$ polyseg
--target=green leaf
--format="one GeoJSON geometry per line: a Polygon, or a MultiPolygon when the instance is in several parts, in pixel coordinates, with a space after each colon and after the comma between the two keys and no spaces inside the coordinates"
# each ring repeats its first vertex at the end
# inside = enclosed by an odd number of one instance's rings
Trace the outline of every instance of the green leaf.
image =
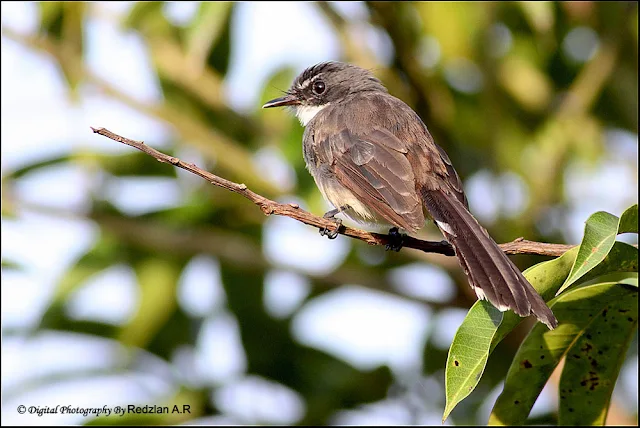
{"type": "Polygon", "coordinates": [[[43,2],[37,3],[39,9],[40,21],[40,32],[44,33],[48,33],[58,37],[60,32],[61,18],[63,12],[62,7],[62,2],[56,1],[52,1],[50,2],[43,2]]]}
{"type": "Polygon", "coordinates": [[[618,228],[618,234],[627,233],[638,233],[638,203],[629,208],[621,215],[618,228]]]}
{"type": "Polygon", "coordinates": [[[71,266],[65,271],[57,284],[50,304],[40,320],[39,329],[56,329],[100,335],[106,337],[113,337],[114,327],[103,323],[88,321],[80,321],[69,319],[65,308],[65,304],[73,293],[85,285],[89,279],[103,271],[118,264],[122,259],[123,250],[117,241],[108,235],[103,234],[93,247],[85,253],[71,266]]]}
{"type": "Polygon", "coordinates": [[[445,387],[447,392],[445,409],[443,416],[443,422],[458,403],[469,395],[477,385],[483,373],[489,354],[487,347],[482,345],[491,342],[502,319],[502,313],[487,301],[481,301],[472,307],[462,324],[457,331],[449,351],[446,367],[445,387]]]}
{"type": "Polygon", "coordinates": [[[585,235],[581,244],[580,249],[571,273],[564,285],[557,291],[558,295],[578,281],[583,282],[609,272],[637,272],[638,260],[637,248],[624,243],[615,241],[616,234],[638,231],[638,208],[636,204],[626,210],[619,219],[611,214],[604,212],[595,213],[587,220],[585,228],[585,235]]]}
{"type": "Polygon", "coordinates": [[[26,269],[24,265],[18,262],[4,258],[3,258],[0,263],[3,272],[14,271],[21,272],[25,272],[26,269]]]}
{"type": "MultiPolygon", "coordinates": [[[[591,330],[601,323],[603,316],[619,310],[632,310],[625,308],[635,306],[635,317],[637,321],[637,291],[631,287],[613,283],[602,283],[574,289],[560,295],[553,302],[551,307],[559,322],[558,328],[550,331],[540,324],[536,325],[525,339],[519,349],[508,372],[503,391],[496,402],[489,420],[490,425],[520,425],[524,423],[532,407],[547,381],[561,359],[566,356],[565,371],[576,358],[569,352],[582,336],[589,340],[594,348],[603,352],[612,352],[621,359],[624,355],[620,348],[612,345],[609,336],[601,329],[591,330]]],[[[610,327],[623,329],[627,334],[628,326],[615,322],[610,327]]],[[[586,401],[574,410],[585,412],[586,401]]]]}
{"type": "Polygon", "coordinates": [[[135,266],[141,296],[137,312],[127,325],[122,328],[118,338],[123,344],[144,348],[175,311],[177,307],[176,292],[177,283],[182,269],[176,263],[166,259],[148,258],[138,262],[135,266]]]}
{"type": "Polygon", "coordinates": [[[560,292],[567,288],[604,260],[614,244],[618,229],[619,221],[618,217],[603,211],[599,211],[590,216],[586,223],[584,235],[580,248],[573,267],[569,276],[561,288],[560,292]]]}
{"type": "Polygon", "coordinates": [[[517,4],[522,10],[523,14],[531,27],[540,33],[545,33],[553,29],[554,21],[556,17],[553,10],[553,6],[551,3],[543,2],[521,2],[517,4]]]}
{"type": "Polygon", "coordinates": [[[116,240],[107,235],[102,235],[93,247],[79,258],[77,262],[66,271],[58,282],[53,298],[53,303],[61,303],[65,301],[71,293],[83,285],[92,276],[106,269],[115,265],[122,260],[120,256],[122,248],[116,240]]]}
{"type": "MultiPolygon", "coordinates": [[[[35,172],[52,167],[62,167],[77,164],[84,166],[97,166],[115,176],[163,176],[176,177],[176,168],[167,168],[166,164],[161,163],[144,153],[137,151],[128,151],[123,153],[111,154],[107,154],[87,151],[83,151],[72,154],[66,154],[36,161],[25,165],[5,174],[5,178],[14,179],[18,179],[35,172]]],[[[164,149],[165,154],[174,155],[173,151],[164,149]]]]}
{"type": "MultiPolygon", "coordinates": [[[[77,156],[78,160],[85,163],[91,163],[99,165],[100,168],[112,175],[120,177],[126,176],[139,177],[176,177],[177,168],[167,168],[165,164],[160,162],[144,153],[137,151],[130,151],[128,152],[115,154],[83,153],[77,156]]],[[[165,150],[163,152],[169,155],[174,155],[173,150],[165,150]]]]}
{"type": "Polygon", "coordinates": [[[209,67],[220,75],[225,77],[229,68],[231,54],[231,25],[233,21],[233,16],[236,9],[236,4],[232,2],[229,2],[229,7],[221,14],[224,18],[215,40],[209,51],[209,54],[206,60],[209,67]]]}
{"type": "MultiPolygon", "coordinates": [[[[579,280],[579,283],[583,283],[606,274],[618,272],[638,272],[638,248],[623,242],[616,241],[604,260],[579,280]]],[[[561,293],[564,290],[561,288],[557,294],[561,293]]]]}
{"type": "Polygon", "coordinates": [[[620,281],[618,282],[621,284],[632,285],[630,286],[638,287],[638,278],[636,277],[629,277],[631,278],[627,278],[620,281]]]}
{"type": "Polygon", "coordinates": [[[39,4],[40,10],[40,33],[54,40],[59,48],[57,52],[57,59],[71,91],[72,96],[78,96],[76,89],[82,77],[79,65],[83,58],[84,44],[83,38],[85,15],[88,5],[84,2],[43,2],[39,4]]]}
{"type": "Polygon", "coordinates": [[[43,315],[38,326],[38,330],[55,330],[101,337],[106,338],[115,338],[118,328],[111,324],[102,322],[79,320],[71,318],[65,305],[59,302],[55,302],[49,306],[43,315]]]}
{"type": "MultiPolygon", "coordinates": [[[[501,340],[521,322],[522,318],[511,311],[502,313],[485,301],[477,301],[472,307],[456,333],[449,351],[445,374],[446,403],[443,417],[444,421],[456,405],[470,394],[478,384],[483,373],[489,356],[501,340]],[[484,326],[483,330],[478,330],[476,326],[484,326]]],[[[544,299],[551,297],[564,281],[569,273],[578,250],[577,246],[558,258],[540,263],[526,270],[524,275],[544,299]]]]}
{"type": "Polygon", "coordinates": [[[65,155],[53,157],[32,162],[16,169],[8,172],[5,175],[6,178],[17,179],[29,174],[29,173],[50,167],[59,165],[66,166],[73,160],[73,156],[66,154],[65,155]]]}
{"type": "Polygon", "coordinates": [[[610,302],[594,319],[586,328],[567,353],[566,361],[559,384],[560,397],[559,425],[604,425],[609,407],[611,396],[633,334],[637,327],[638,316],[637,277],[636,282],[636,289],[625,289],[624,295],[610,302]]]}
{"type": "Polygon", "coordinates": [[[195,63],[202,66],[205,62],[212,48],[213,44],[219,37],[227,20],[229,9],[232,6],[232,2],[204,2],[200,4],[199,9],[191,23],[185,31],[185,35],[186,49],[189,57],[196,59],[195,63]]]}
{"type": "Polygon", "coordinates": [[[148,2],[139,2],[134,4],[122,25],[127,29],[137,30],[143,36],[172,37],[176,33],[175,28],[163,13],[164,7],[166,2],[158,1],[152,1],[148,2]]]}

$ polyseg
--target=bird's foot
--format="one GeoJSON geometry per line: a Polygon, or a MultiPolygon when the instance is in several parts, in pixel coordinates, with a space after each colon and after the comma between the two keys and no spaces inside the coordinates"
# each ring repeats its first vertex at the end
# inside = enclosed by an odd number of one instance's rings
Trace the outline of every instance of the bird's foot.
{"type": "Polygon", "coordinates": [[[332,231],[327,228],[320,228],[319,231],[321,236],[326,236],[330,239],[334,239],[338,236],[340,228],[342,227],[342,220],[334,216],[343,211],[349,207],[346,205],[336,209],[326,212],[323,216],[323,218],[333,220],[336,225],[335,230],[332,231]]]}
{"type": "Polygon", "coordinates": [[[406,234],[400,233],[398,227],[394,227],[389,230],[388,237],[389,235],[389,241],[385,246],[385,250],[392,250],[398,252],[403,247],[406,234]]]}
{"type": "Polygon", "coordinates": [[[334,220],[336,225],[335,230],[332,231],[327,228],[321,228],[320,227],[319,232],[321,236],[326,236],[330,239],[334,239],[338,236],[340,228],[342,227],[342,220],[338,218],[337,218],[335,219],[334,220]]]}

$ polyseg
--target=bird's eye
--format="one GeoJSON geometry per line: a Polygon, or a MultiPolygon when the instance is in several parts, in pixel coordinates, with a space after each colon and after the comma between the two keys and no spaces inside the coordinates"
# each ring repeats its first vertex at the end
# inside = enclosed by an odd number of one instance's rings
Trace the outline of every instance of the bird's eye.
{"type": "Polygon", "coordinates": [[[323,81],[315,81],[312,88],[313,92],[318,95],[322,94],[325,90],[326,89],[325,84],[323,81]]]}

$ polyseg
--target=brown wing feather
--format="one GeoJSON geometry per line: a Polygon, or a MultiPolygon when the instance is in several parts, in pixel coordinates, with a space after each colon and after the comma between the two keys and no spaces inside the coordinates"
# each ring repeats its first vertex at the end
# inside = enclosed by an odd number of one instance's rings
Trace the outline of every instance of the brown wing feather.
{"type": "Polygon", "coordinates": [[[374,212],[391,223],[412,231],[424,226],[424,215],[421,198],[416,190],[416,183],[420,187],[434,190],[445,188],[453,193],[466,207],[467,203],[461,182],[446,153],[436,145],[426,127],[417,114],[402,101],[394,97],[373,93],[360,95],[350,100],[350,109],[332,109],[318,115],[322,126],[313,125],[308,130],[314,146],[313,156],[318,165],[327,165],[338,181],[374,212]],[[372,126],[371,117],[377,118],[372,126]]]}
{"type": "Polygon", "coordinates": [[[402,150],[402,144],[388,131],[381,129],[373,129],[367,134],[355,135],[346,129],[337,134],[330,135],[321,141],[315,141],[319,156],[331,162],[331,169],[338,181],[371,210],[390,223],[411,231],[417,230],[425,224],[421,201],[415,189],[415,180],[411,166],[402,150]]]}

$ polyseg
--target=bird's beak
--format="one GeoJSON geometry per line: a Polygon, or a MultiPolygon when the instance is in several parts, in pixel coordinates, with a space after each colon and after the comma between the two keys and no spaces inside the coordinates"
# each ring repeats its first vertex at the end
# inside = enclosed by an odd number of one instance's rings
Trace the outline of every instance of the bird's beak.
{"type": "Polygon", "coordinates": [[[296,96],[291,94],[288,94],[283,97],[277,98],[269,101],[262,106],[262,108],[266,108],[286,106],[293,105],[300,105],[300,100],[296,96]]]}

